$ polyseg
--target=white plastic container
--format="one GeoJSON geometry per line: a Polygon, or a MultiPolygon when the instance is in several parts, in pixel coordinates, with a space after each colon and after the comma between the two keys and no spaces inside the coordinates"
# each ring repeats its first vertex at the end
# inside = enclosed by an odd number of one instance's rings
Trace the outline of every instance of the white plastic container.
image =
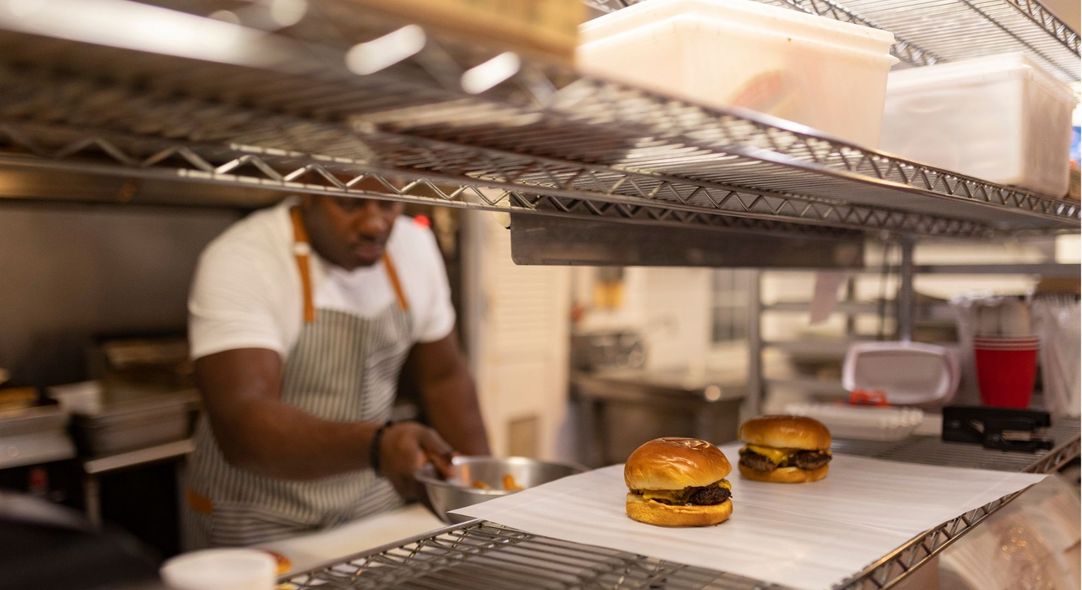
{"type": "Polygon", "coordinates": [[[1019,52],[893,72],[889,78],[881,149],[912,160],[1002,184],[1014,185],[1059,198],[1067,192],[1069,181],[1068,155],[1074,98],[1069,88],[1019,52]]]}
{"type": "Polygon", "coordinates": [[[884,393],[887,402],[893,405],[912,405],[935,406],[942,405],[952,400],[960,383],[960,365],[957,352],[941,346],[908,342],[863,342],[851,345],[844,360],[842,384],[847,391],[861,390],[884,393]]]}
{"type": "Polygon", "coordinates": [[[923,421],[924,415],[921,410],[910,408],[878,408],[849,406],[834,404],[799,403],[786,405],[786,411],[791,414],[810,417],[824,423],[835,438],[886,441],[902,440],[910,436],[923,421]]]}
{"type": "Polygon", "coordinates": [[[272,556],[260,550],[244,548],[228,548],[226,549],[207,549],[179,555],[166,561],[160,569],[161,576],[168,586],[175,590],[206,590],[210,589],[249,590],[274,590],[276,578],[276,563],[272,556]]]}
{"type": "Polygon", "coordinates": [[[844,140],[874,148],[878,145],[887,73],[896,60],[888,53],[894,37],[891,33],[748,0],[648,0],[584,23],[580,30],[580,45],[576,58],[582,72],[630,84],[708,106],[746,108],[800,123],[844,140]]]}

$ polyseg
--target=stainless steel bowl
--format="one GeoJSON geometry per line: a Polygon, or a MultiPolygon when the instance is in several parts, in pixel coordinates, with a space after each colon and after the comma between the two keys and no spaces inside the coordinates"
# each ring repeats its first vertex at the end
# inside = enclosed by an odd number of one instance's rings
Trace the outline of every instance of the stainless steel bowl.
{"type": "Polygon", "coordinates": [[[454,524],[466,521],[468,517],[449,513],[450,511],[513,493],[503,489],[503,477],[509,473],[518,485],[524,488],[532,487],[584,471],[584,468],[576,465],[541,461],[522,457],[498,458],[487,456],[458,456],[453,460],[451,477],[446,480],[439,479],[432,465],[426,465],[414,475],[423,484],[431,507],[437,516],[445,522],[454,524]],[[486,485],[491,489],[479,489],[472,486],[475,481],[486,485]]]}

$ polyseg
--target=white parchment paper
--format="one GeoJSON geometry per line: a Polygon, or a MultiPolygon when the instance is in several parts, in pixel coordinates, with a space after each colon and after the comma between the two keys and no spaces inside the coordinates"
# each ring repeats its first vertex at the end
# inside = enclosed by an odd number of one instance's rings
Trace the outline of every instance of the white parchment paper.
{"type": "Polygon", "coordinates": [[[735,468],[740,444],[720,447],[735,467],[731,474],[734,508],[732,519],[718,526],[698,528],[663,528],[636,522],[626,517],[623,466],[612,466],[567,478],[456,511],[463,514],[544,536],[622,550],[808,590],[826,588],[856,573],[920,533],[957,516],[1041,481],[1046,476],[1027,474],[919,465],[835,454],[828,478],[811,484],[790,485],[743,481],[735,468]]]}

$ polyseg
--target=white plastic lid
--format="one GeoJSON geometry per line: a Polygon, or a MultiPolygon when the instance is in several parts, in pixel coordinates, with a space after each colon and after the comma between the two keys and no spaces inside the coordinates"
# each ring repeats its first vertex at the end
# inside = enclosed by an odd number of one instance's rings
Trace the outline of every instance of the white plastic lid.
{"type": "Polygon", "coordinates": [[[717,17],[807,41],[832,45],[856,51],[867,52],[894,60],[888,53],[895,36],[888,31],[814,15],[797,10],[775,6],[752,0],[646,0],[622,9],[599,17],[585,23],[580,28],[581,43],[588,43],[676,16],[717,17]]]}
{"type": "Polygon", "coordinates": [[[1074,102],[1074,95],[1069,86],[1053,76],[1023,53],[1015,52],[993,55],[922,67],[905,69],[891,72],[888,77],[888,92],[899,91],[958,83],[990,81],[999,80],[1010,77],[1028,77],[1041,86],[1059,96],[1062,100],[1074,102]]]}
{"type": "Polygon", "coordinates": [[[888,403],[899,405],[910,405],[948,402],[957,390],[960,378],[959,361],[955,351],[939,346],[916,343],[894,342],[874,342],[851,345],[847,353],[843,368],[843,387],[849,391],[860,390],[883,393],[888,403]]]}

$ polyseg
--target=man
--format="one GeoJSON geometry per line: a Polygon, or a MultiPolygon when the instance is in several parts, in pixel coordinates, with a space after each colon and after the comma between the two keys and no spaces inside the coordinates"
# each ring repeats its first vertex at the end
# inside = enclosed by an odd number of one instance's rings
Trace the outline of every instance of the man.
{"type": "Polygon", "coordinates": [[[201,256],[189,299],[191,352],[206,412],[195,434],[196,450],[190,463],[185,525],[189,546],[246,545],[308,532],[392,508],[418,494],[412,474],[427,461],[446,474],[453,449],[466,454],[488,454],[488,446],[473,384],[457,345],[449,286],[433,233],[402,216],[400,203],[343,197],[303,196],[246,217],[210,244],[201,256]],[[412,422],[388,423],[400,370],[412,371],[434,429],[412,422]]]}

